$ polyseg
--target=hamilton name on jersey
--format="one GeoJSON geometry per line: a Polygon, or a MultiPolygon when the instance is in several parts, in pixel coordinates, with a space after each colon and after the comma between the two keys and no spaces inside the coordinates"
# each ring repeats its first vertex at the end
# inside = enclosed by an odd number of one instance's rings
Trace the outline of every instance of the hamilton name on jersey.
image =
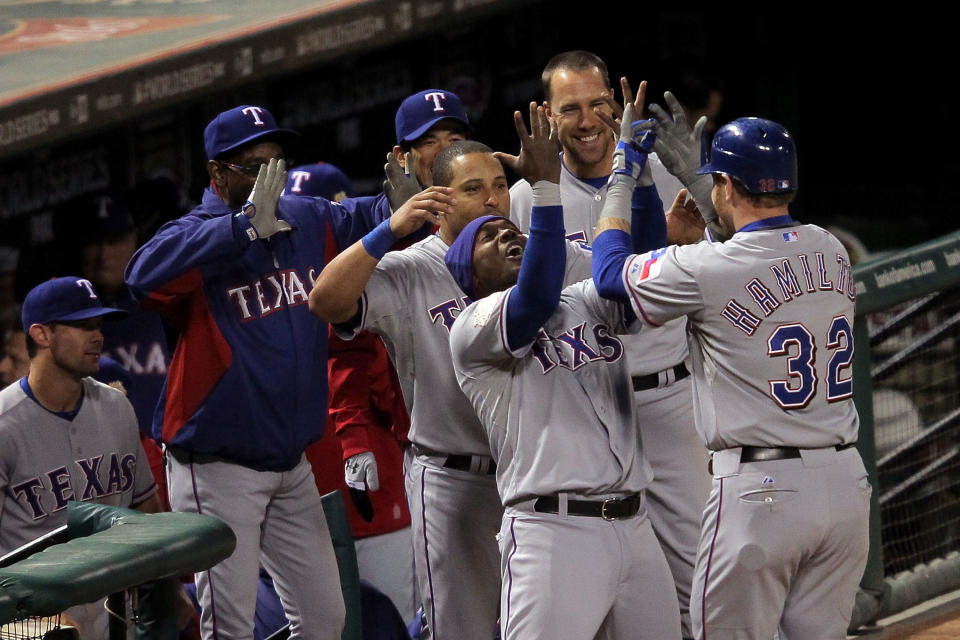
{"type": "Polygon", "coordinates": [[[22,504],[36,521],[66,507],[69,500],[84,501],[96,500],[111,495],[123,493],[133,488],[137,458],[133,453],[122,454],[114,452],[108,455],[101,455],[74,461],[76,475],[71,477],[71,470],[66,466],[57,467],[39,475],[9,486],[8,490],[15,500],[22,504]],[[73,477],[82,477],[82,486],[73,486],[73,477]]]}
{"type": "Polygon", "coordinates": [[[605,324],[596,324],[588,328],[586,321],[559,334],[549,334],[544,329],[540,330],[529,354],[538,361],[544,375],[559,367],[573,371],[585,365],[596,362],[612,363],[621,358],[624,350],[622,342],[614,335],[605,324]]]}
{"type": "Polygon", "coordinates": [[[731,298],[720,314],[746,335],[752,336],[766,317],[770,316],[780,308],[806,295],[829,294],[847,296],[851,301],[855,301],[855,284],[850,263],[844,256],[837,254],[829,258],[821,252],[782,258],[769,266],[769,272],[754,273],[752,278],[743,285],[747,295],[739,298],[731,298]]]}

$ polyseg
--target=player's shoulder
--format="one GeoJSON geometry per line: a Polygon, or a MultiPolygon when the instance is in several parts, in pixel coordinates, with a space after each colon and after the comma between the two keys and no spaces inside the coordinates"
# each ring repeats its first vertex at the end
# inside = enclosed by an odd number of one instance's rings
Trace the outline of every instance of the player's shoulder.
{"type": "MultiPolygon", "coordinates": [[[[21,388],[19,379],[0,390],[0,416],[6,415],[13,411],[25,401],[30,401],[28,397],[21,388]]],[[[2,422],[0,422],[0,427],[2,427],[2,422]]]]}
{"type": "Polygon", "coordinates": [[[90,377],[83,378],[85,399],[89,399],[97,402],[101,402],[107,404],[120,406],[125,404],[129,404],[125,392],[117,387],[100,382],[90,377]]]}
{"type": "Polygon", "coordinates": [[[388,252],[381,260],[378,266],[382,266],[387,269],[398,268],[421,268],[444,263],[444,257],[448,247],[437,235],[433,234],[401,250],[388,252]]]}

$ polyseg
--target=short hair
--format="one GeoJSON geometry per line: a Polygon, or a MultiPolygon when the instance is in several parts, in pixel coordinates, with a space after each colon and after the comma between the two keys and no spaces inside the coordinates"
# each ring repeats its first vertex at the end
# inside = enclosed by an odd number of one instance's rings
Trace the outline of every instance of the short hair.
{"type": "MultiPolygon", "coordinates": [[[[745,185],[738,179],[731,176],[727,176],[730,178],[734,188],[740,197],[747,199],[755,208],[776,208],[789,205],[796,197],[796,190],[788,192],[774,193],[765,193],[759,194],[748,191],[745,185]]],[[[720,174],[712,174],[714,184],[721,182],[720,174]]]]}
{"type": "Polygon", "coordinates": [[[598,56],[590,52],[582,50],[572,50],[555,55],[549,60],[542,73],[542,82],[544,98],[549,102],[551,94],[551,80],[554,72],[561,68],[576,71],[588,70],[594,68],[598,69],[602,77],[604,88],[610,87],[609,73],[603,60],[598,56]]]}
{"type": "Polygon", "coordinates": [[[457,119],[451,117],[442,119],[428,129],[424,134],[412,141],[406,140],[401,141],[399,145],[404,152],[410,151],[416,144],[420,140],[434,130],[444,130],[459,133],[468,139],[471,132],[469,127],[465,125],[457,119]]]}
{"type": "Polygon", "coordinates": [[[439,153],[435,157],[432,169],[432,174],[434,185],[439,186],[450,186],[453,179],[452,163],[456,158],[473,153],[493,153],[492,149],[486,145],[476,140],[464,140],[453,142],[439,153]]]}

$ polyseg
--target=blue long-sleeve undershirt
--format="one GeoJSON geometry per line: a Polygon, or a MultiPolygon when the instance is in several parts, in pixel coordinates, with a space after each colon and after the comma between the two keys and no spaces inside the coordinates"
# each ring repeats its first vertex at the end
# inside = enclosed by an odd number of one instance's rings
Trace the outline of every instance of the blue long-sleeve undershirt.
{"type": "Polygon", "coordinates": [[[509,295],[506,312],[506,328],[508,347],[515,350],[533,341],[540,329],[555,311],[559,303],[565,273],[566,246],[562,206],[536,206],[532,208],[529,238],[525,248],[517,285],[509,295]]]}
{"type": "Polygon", "coordinates": [[[643,187],[636,187],[633,191],[631,199],[631,241],[633,251],[638,254],[643,253],[664,247],[667,243],[667,236],[666,221],[662,202],[654,185],[643,187]]]}

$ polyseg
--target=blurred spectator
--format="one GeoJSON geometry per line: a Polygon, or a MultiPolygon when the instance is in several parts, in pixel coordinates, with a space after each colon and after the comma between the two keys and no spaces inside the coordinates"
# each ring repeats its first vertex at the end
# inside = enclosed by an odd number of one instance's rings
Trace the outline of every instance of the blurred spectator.
{"type": "Polygon", "coordinates": [[[26,336],[18,321],[4,333],[0,348],[2,355],[0,359],[0,384],[4,387],[27,375],[30,363],[26,345],[26,336]]]}
{"type": "Polygon", "coordinates": [[[89,201],[79,213],[82,217],[82,272],[94,285],[106,303],[129,312],[125,318],[105,327],[103,353],[116,361],[130,373],[131,379],[125,390],[135,409],[141,432],[149,435],[154,411],[162,390],[170,359],[166,332],[159,314],[144,311],[134,301],[124,281],[124,269],[138,246],[138,230],[128,207],[119,196],[100,195],[89,201]]]}

